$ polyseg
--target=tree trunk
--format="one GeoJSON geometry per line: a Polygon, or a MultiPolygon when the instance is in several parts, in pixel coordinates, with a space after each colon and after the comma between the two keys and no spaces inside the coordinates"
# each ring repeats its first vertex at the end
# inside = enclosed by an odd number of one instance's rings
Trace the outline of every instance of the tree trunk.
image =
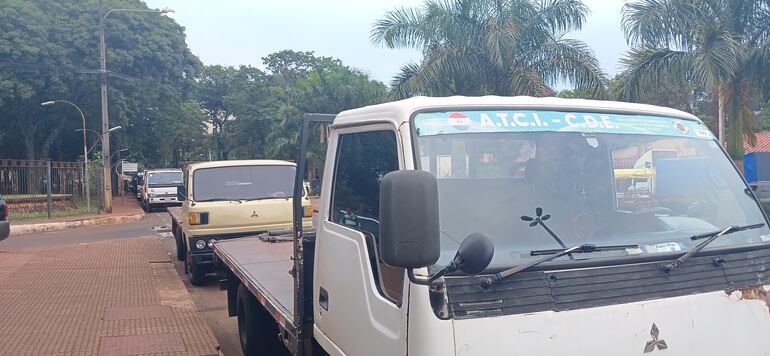
{"type": "Polygon", "coordinates": [[[718,123],[718,139],[721,145],[725,147],[724,125],[725,119],[725,113],[724,96],[721,90],[719,90],[718,97],[718,113],[717,117],[718,123]]]}

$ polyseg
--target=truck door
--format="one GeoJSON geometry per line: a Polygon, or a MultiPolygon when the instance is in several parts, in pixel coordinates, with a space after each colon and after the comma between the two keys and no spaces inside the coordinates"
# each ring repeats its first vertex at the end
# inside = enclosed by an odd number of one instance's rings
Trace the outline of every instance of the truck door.
{"type": "Polygon", "coordinates": [[[401,304],[405,294],[405,271],[381,264],[376,252],[379,230],[379,181],[386,173],[399,169],[399,146],[396,132],[392,125],[381,124],[335,130],[329,150],[324,181],[332,184],[323,184],[323,200],[320,214],[324,218],[317,229],[314,298],[315,337],[330,354],[365,355],[406,355],[406,306],[401,304]]]}

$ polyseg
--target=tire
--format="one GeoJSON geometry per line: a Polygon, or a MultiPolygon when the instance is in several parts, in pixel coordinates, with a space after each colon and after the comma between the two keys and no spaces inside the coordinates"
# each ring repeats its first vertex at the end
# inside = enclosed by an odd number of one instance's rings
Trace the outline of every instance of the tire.
{"type": "Polygon", "coordinates": [[[148,202],[144,202],[143,200],[142,205],[143,209],[146,213],[150,213],[151,212],[151,208],[148,202]]]}
{"type": "Polygon", "coordinates": [[[206,274],[199,265],[192,263],[191,262],[189,272],[189,279],[190,283],[194,286],[201,286],[205,284],[205,278],[206,274]]]}
{"type": "Polygon", "coordinates": [[[178,226],[174,226],[174,234],[176,242],[176,249],[177,257],[179,261],[186,261],[186,254],[187,256],[186,246],[183,240],[181,231],[180,230],[178,226]]]}
{"type": "Polygon", "coordinates": [[[238,287],[237,308],[237,316],[239,335],[242,351],[245,356],[257,356],[290,355],[278,337],[278,330],[277,326],[272,318],[258,302],[252,293],[242,284],[238,287]]]}

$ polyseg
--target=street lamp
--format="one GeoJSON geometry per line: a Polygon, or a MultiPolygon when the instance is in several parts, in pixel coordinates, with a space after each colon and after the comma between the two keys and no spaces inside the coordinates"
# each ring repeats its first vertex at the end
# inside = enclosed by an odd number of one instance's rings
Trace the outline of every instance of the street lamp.
{"type": "Polygon", "coordinates": [[[90,204],[90,193],[89,189],[90,187],[89,183],[88,164],[87,154],[88,154],[86,138],[86,128],[85,117],[81,109],[75,104],[69,101],[65,100],[54,100],[52,101],[48,101],[41,103],[41,106],[47,107],[53,105],[57,103],[62,103],[70,105],[76,109],[79,113],[82,121],[83,139],[84,165],[85,191],[85,195],[87,202],[87,209],[88,213],[91,213],[90,204]]]}
{"type": "MultiPolygon", "coordinates": [[[[92,133],[96,135],[97,139],[88,150],[87,152],[90,153],[95,147],[98,143],[102,141],[102,134],[101,134],[95,130],[90,129],[86,129],[87,131],[92,133]]],[[[109,129],[108,132],[112,132],[114,131],[122,128],[122,126],[116,126],[114,127],[109,129]]],[[[83,129],[76,129],[75,132],[83,131],[83,129]]]]}
{"type": "Polygon", "coordinates": [[[106,50],[105,37],[105,20],[111,13],[120,11],[125,12],[133,12],[158,13],[163,14],[176,12],[168,7],[160,10],[126,9],[112,9],[103,13],[102,0],[99,0],[99,7],[100,11],[99,24],[100,46],[100,68],[102,123],[102,129],[104,133],[102,138],[104,171],[103,187],[104,193],[104,208],[107,213],[112,213],[112,207],[111,170],[110,160],[111,156],[109,152],[109,125],[108,110],[107,87],[106,50]]]}

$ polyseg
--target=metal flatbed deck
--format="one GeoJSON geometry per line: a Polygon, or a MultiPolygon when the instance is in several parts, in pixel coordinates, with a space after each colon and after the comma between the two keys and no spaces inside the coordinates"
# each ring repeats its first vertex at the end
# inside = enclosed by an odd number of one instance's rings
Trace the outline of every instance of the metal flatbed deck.
{"type": "Polygon", "coordinates": [[[167,210],[170,215],[172,219],[178,222],[181,221],[181,217],[182,211],[181,207],[168,207],[167,210]]]}
{"type": "Polygon", "coordinates": [[[279,322],[288,330],[295,330],[293,323],[294,299],[293,277],[288,273],[293,267],[292,255],[293,247],[292,242],[265,242],[256,237],[245,237],[220,241],[214,245],[214,250],[220,261],[224,263],[269,310],[274,317],[276,312],[280,314],[279,322]]]}

